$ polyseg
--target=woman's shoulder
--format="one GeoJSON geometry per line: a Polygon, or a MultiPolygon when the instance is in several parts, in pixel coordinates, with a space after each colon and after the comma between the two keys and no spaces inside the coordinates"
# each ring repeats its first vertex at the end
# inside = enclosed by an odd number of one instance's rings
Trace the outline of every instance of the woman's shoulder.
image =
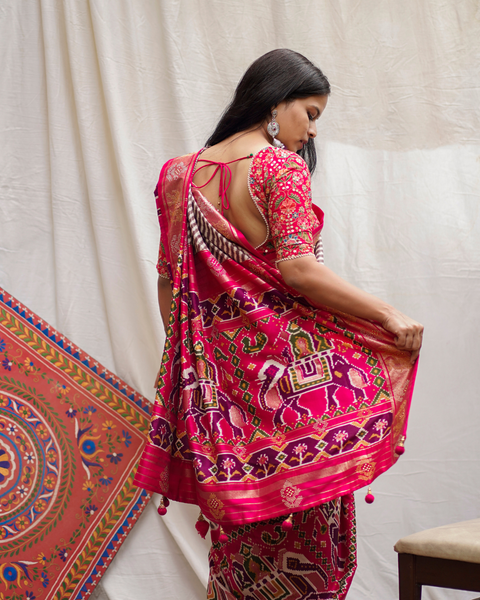
{"type": "Polygon", "coordinates": [[[199,152],[196,152],[172,158],[167,161],[163,166],[161,170],[160,179],[165,178],[169,182],[171,182],[182,177],[184,175],[192,161],[199,152]]]}
{"type": "Polygon", "coordinates": [[[262,213],[266,214],[269,201],[273,192],[278,191],[284,192],[289,189],[310,189],[310,172],[304,159],[296,153],[283,148],[278,148],[271,146],[267,146],[256,153],[253,158],[250,167],[248,184],[251,195],[255,202],[260,208],[262,213]]]}
{"type": "Polygon", "coordinates": [[[305,171],[305,175],[310,174],[307,165],[303,158],[298,154],[285,148],[279,148],[271,146],[267,146],[256,153],[253,158],[252,163],[252,167],[258,166],[264,173],[267,172],[271,175],[278,175],[285,170],[305,171]]]}
{"type": "Polygon", "coordinates": [[[249,184],[251,189],[255,189],[257,193],[261,190],[268,195],[272,189],[276,187],[278,183],[286,178],[290,180],[292,175],[295,180],[300,179],[305,182],[310,180],[310,173],[307,165],[303,158],[296,153],[283,148],[278,148],[271,146],[267,146],[254,155],[250,168],[249,184]]]}

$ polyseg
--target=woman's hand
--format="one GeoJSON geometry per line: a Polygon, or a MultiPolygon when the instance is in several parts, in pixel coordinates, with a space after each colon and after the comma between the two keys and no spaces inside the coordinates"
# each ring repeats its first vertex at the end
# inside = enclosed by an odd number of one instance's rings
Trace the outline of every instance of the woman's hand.
{"type": "Polygon", "coordinates": [[[411,352],[411,362],[414,364],[419,354],[422,345],[424,326],[392,307],[392,312],[381,323],[384,328],[395,336],[395,344],[398,349],[411,352]]]}
{"type": "Polygon", "coordinates": [[[326,306],[356,316],[378,322],[388,331],[394,334],[397,348],[412,352],[411,360],[413,364],[418,356],[422,342],[423,326],[380,299],[357,288],[344,280],[322,264],[319,264],[313,256],[306,256],[279,262],[278,267],[286,284],[293,288],[316,304],[326,306]]]}

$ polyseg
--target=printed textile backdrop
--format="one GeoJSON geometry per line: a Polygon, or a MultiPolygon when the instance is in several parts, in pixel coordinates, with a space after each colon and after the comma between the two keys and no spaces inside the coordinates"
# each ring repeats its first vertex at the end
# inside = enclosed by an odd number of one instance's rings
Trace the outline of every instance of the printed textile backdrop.
{"type": "Polygon", "coordinates": [[[149,424],[149,403],[11,296],[0,288],[0,593],[9,600],[82,600],[87,599],[152,495],[133,485],[133,477],[149,424]]]}
{"type": "MultiPolygon", "coordinates": [[[[153,400],[153,384],[161,356],[163,334],[157,306],[155,262],[159,235],[153,193],[162,163],[173,156],[197,150],[207,138],[244,70],[256,57],[276,47],[289,47],[306,55],[326,72],[333,90],[317,128],[318,168],[313,180],[315,201],[325,212],[325,263],[347,280],[379,296],[426,325],[426,333],[410,415],[406,454],[374,484],[375,504],[366,506],[363,491],[357,494],[359,567],[349,596],[350,600],[383,600],[397,598],[396,540],[417,530],[480,516],[478,485],[480,478],[480,409],[478,381],[480,313],[480,10],[479,0],[333,0],[81,0],[1,0],[0,11],[0,285],[143,395],[153,400]]],[[[151,501],[94,592],[110,600],[204,599],[207,570],[207,546],[195,532],[196,508],[172,503],[165,518],[159,518],[151,501]]],[[[423,593],[427,600],[468,599],[472,594],[430,588],[423,593]]]]}

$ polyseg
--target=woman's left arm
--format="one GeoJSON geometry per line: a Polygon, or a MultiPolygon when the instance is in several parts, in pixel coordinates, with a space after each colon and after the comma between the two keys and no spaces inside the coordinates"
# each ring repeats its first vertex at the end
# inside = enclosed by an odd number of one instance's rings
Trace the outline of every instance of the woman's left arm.
{"type": "Polygon", "coordinates": [[[324,265],[317,262],[313,250],[313,218],[309,171],[302,159],[290,153],[279,152],[277,158],[284,158],[282,167],[272,169],[270,191],[268,198],[268,218],[272,237],[276,250],[277,266],[286,284],[318,305],[329,307],[356,316],[378,322],[388,331],[394,334],[396,346],[400,349],[410,351],[412,363],[417,359],[422,342],[423,326],[384,301],[348,283],[324,265]]]}

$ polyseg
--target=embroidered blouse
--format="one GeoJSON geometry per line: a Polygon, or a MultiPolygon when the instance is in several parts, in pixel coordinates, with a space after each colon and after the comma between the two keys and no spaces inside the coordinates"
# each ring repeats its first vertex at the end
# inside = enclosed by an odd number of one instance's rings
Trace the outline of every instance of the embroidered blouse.
{"type": "MultiPolygon", "coordinates": [[[[266,253],[275,252],[275,263],[308,255],[315,255],[314,246],[319,236],[322,225],[312,209],[310,174],[305,162],[297,153],[269,146],[259,151],[253,156],[249,170],[248,184],[251,197],[263,218],[267,227],[267,233],[264,242],[255,249],[266,253]]],[[[166,278],[170,277],[170,270],[166,258],[164,245],[161,237],[157,270],[160,276],[166,278]]]]}

